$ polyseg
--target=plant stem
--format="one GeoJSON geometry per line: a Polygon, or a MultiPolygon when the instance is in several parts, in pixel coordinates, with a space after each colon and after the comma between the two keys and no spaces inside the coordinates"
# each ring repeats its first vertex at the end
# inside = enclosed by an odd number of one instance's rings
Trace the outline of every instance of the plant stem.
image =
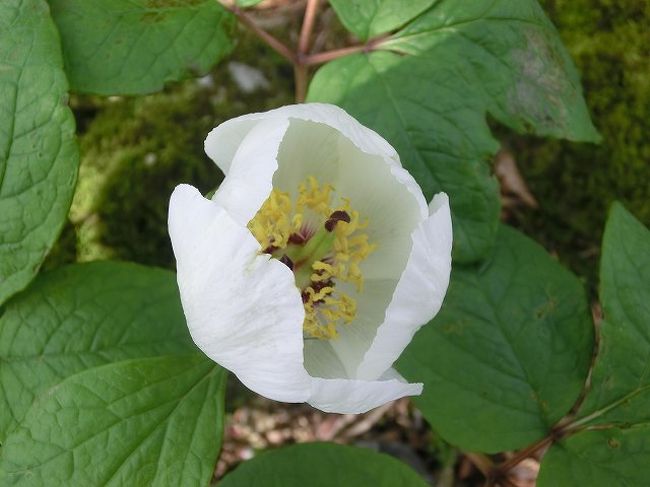
{"type": "Polygon", "coordinates": [[[489,478],[494,466],[490,458],[484,455],[479,453],[469,452],[463,452],[463,454],[483,475],[487,478],[489,478]]]}
{"type": "Polygon", "coordinates": [[[305,11],[298,44],[297,52],[295,56],[294,68],[295,90],[295,102],[300,103],[305,101],[308,83],[308,66],[306,62],[306,54],[309,48],[310,39],[318,7],[319,0],[307,0],[305,11]]]}
{"type": "Polygon", "coordinates": [[[312,33],[320,0],[307,0],[305,11],[298,44],[297,51],[293,52],[287,45],[257,25],[251,16],[244,10],[233,3],[220,2],[222,6],[234,14],[240,22],[244,25],[279,54],[289,61],[294,67],[295,91],[295,99],[298,104],[305,101],[307,91],[310,66],[321,64],[351,54],[363,52],[371,52],[387,38],[385,37],[376,38],[363,45],[352,46],[309,55],[308,52],[312,33]]]}
{"type": "Polygon", "coordinates": [[[294,65],[295,94],[295,99],[296,103],[302,103],[305,101],[307,89],[308,81],[308,76],[307,65],[300,63],[294,65]]]}
{"type": "Polygon", "coordinates": [[[306,65],[313,65],[322,64],[343,56],[356,53],[363,52],[367,49],[365,45],[359,45],[357,46],[352,46],[334,50],[319,53],[307,56],[304,61],[306,65]]]}
{"type": "Polygon", "coordinates": [[[498,471],[505,475],[506,472],[514,467],[526,458],[530,457],[539,450],[551,444],[557,438],[552,434],[518,452],[511,458],[497,466],[498,471]]]}
{"type": "Polygon", "coordinates": [[[307,53],[309,49],[310,39],[318,7],[319,0],[307,0],[307,4],[305,9],[305,13],[301,29],[298,47],[299,56],[307,53]]]}
{"type": "Polygon", "coordinates": [[[306,56],[304,59],[304,64],[311,66],[325,63],[330,61],[347,55],[364,52],[364,53],[371,52],[377,48],[386,38],[378,38],[368,42],[367,44],[352,46],[318,53],[306,56]]]}
{"type": "Polygon", "coordinates": [[[249,14],[237,6],[222,3],[223,6],[234,14],[238,19],[242,23],[279,54],[295,65],[297,62],[297,56],[281,41],[257,25],[249,14]]]}

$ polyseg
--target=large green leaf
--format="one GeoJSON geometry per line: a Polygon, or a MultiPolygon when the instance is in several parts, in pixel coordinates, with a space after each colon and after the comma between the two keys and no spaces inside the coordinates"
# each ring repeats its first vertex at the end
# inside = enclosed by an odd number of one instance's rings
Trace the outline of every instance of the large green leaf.
{"type": "Polygon", "coordinates": [[[235,471],[224,478],[220,485],[224,487],[311,487],[328,487],[333,486],[348,487],[423,487],[427,485],[413,470],[394,458],[365,449],[328,443],[312,443],[297,445],[268,452],[240,465],[235,471]]]}
{"type": "Polygon", "coordinates": [[[381,51],[354,55],[333,61],[318,71],[309,90],[309,100],[336,103],[387,138],[397,149],[406,168],[413,173],[428,197],[441,190],[449,192],[454,220],[456,262],[472,262],[487,255],[495,238],[499,213],[498,188],[484,163],[498,148],[485,119],[487,112],[514,129],[578,140],[597,140],[598,136],[590,120],[580,89],[578,76],[556,32],[535,0],[509,1],[482,0],[472,3],[443,1],[436,3],[380,47],[381,51]]]}
{"type": "Polygon", "coordinates": [[[37,272],[40,265],[56,239],[63,225],[70,206],[78,169],[78,153],[74,137],[74,120],[66,102],[67,82],[65,78],[58,37],[45,0],[2,0],[0,4],[0,304],[13,294],[25,287],[37,272]]]}
{"type": "Polygon", "coordinates": [[[186,353],[194,350],[184,319],[174,275],[170,272],[124,263],[100,262],[67,267],[39,276],[29,288],[9,302],[0,319],[0,432],[0,442],[22,419],[35,397],[68,376],[89,368],[115,361],[174,353],[186,353]]]}
{"type": "Polygon", "coordinates": [[[600,295],[604,316],[600,329],[600,348],[591,381],[591,388],[581,409],[579,421],[591,424],[620,424],[625,425],[650,422],[650,232],[619,204],[614,204],[607,223],[603,241],[600,275],[600,295]]]}
{"type": "Polygon", "coordinates": [[[600,296],[605,320],[600,325],[599,351],[591,379],[591,387],[575,421],[566,428],[574,435],[553,446],[543,459],[539,482],[539,486],[572,485],[584,485],[608,487],[613,485],[646,486],[650,477],[650,232],[619,204],[614,203],[604,233],[600,274],[600,296]]]}
{"type": "Polygon", "coordinates": [[[218,452],[223,425],[223,399],[225,372],[198,353],[122,361],[90,369],[68,378],[40,397],[29,410],[18,428],[11,433],[3,446],[0,483],[19,485],[144,485],[168,486],[177,485],[208,485],[218,452]]]}
{"type": "Polygon", "coordinates": [[[578,279],[552,259],[542,248],[516,231],[503,226],[499,232],[492,259],[477,269],[455,269],[442,311],[431,323],[421,329],[400,360],[398,368],[408,379],[424,382],[424,393],[416,401],[426,418],[447,441],[466,450],[494,452],[516,449],[546,436],[554,424],[568,412],[582,389],[592,356],[593,332],[584,291],[578,279]]]}
{"type": "Polygon", "coordinates": [[[615,428],[604,431],[588,431],[567,439],[555,445],[544,455],[537,483],[537,487],[574,486],[607,487],[621,486],[630,487],[647,487],[650,476],[650,427],[646,426],[623,430],[615,428]]]}
{"type": "Polygon", "coordinates": [[[153,92],[161,89],[165,82],[204,73],[232,49],[232,42],[229,36],[234,24],[234,17],[215,0],[50,0],[53,17],[61,33],[66,69],[73,91],[102,94],[136,94],[153,92]]]}
{"type": "MultiPolygon", "coordinates": [[[[431,56],[437,57],[445,50],[444,62],[453,58],[457,74],[469,76],[473,90],[483,104],[481,111],[487,111],[515,130],[582,141],[599,141],[600,137],[593,126],[581,90],[578,73],[556,30],[546,16],[536,0],[481,0],[469,3],[453,1],[440,2],[401,31],[383,48],[403,54],[431,56]]],[[[434,106],[440,100],[433,98],[434,106]]]]}
{"type": "Polygon", "coordinates": [[[332,6],[347,29],[363,40],[394,30],[402,26],[432,5],[437,0],[411,0],[407,2],[392,0],[329,0],[332,6]]]}

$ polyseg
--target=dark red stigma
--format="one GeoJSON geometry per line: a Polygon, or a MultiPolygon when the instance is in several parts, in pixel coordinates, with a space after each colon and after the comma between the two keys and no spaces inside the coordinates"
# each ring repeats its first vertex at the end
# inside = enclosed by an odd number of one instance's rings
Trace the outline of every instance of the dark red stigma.
{"type": "Polygon", "coordinates": [[[329,232],[333,231],[339,221],[343,221],[349,223],[351,219],[349,214],[343,210],[335,210],[330,216],[324,225],[326,230],[329,232]]]}

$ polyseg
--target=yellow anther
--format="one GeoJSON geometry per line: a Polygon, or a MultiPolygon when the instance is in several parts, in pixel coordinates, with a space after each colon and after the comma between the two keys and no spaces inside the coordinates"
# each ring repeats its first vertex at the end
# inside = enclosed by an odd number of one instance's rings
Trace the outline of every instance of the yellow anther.
{"type": "Polygon", "coordinates": [[[273,190],[256,215],[248,224],[248,228],[261,245],[262,249],[275,248],[282,248],[286,247],[289,236],[300,228],[302,221],[302,215],[297,215],[291,216],[292,210],[292,206],[291,199],[288,193],[282,192],[277,190],[273,190]]]}
{"type": "Polygon", "coordinates": [[[356,315],[356,300],[336,289],[336,281],[353,283],[359,293],[363,288],[363,278],[360,265],[377,246],[369,243],[368,235],[359,231],[368,226],[368,221],[362,221],[358,212],[352,209],[349,200],[342,198],[339,206],[333,207],[331,201],[334,188],[330,185],[320,185],[315,177],[310,176],[299,185],[297,198],[294,205],[288,193],[274,189],[255,216],[248,224],[248,228],[259,243],[262,251],[271,252],[277,258],[285,256],[299,265],[294,270],[300,283],[305,313],[303,331],[308,336],[324,339],[332,339],[338,336],[337,326],[351,323],[356,315]],[[327,230],[334,239],[313,240],[316,251],[312,252],[300,238],[310,239],[315,229],[314,225],[321,229],[334,212],[346,212],[345,221],[336,216],[327,230]],[[330,253],[323,257],[323,249],[330,253]],[[297,240],[291,236],[301,235],[297,240]],[[301,264],[305,269],[298,269],[301,264]]]}
{"type": "Polygon", "coordinates": [[[299,185],[299,193],[296,204],[296,211],[302,213],[306,208],[322,216],[327,217],[331,212],[330,206],[331,194],[334,188],[330,185],[324,185],[321,189],[316,178],[310,175],[304,182],[299,185]]]}

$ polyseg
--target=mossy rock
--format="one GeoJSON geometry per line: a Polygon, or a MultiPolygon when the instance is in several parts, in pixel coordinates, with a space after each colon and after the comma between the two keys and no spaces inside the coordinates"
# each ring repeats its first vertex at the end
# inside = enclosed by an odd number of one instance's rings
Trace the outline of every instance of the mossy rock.
{"type": "Polygon", "coordinates": [[[104,258],[117,258],[149,264],[171,265],[172,253],[166,233],[166,219],[168,198],[175,185],[185,181],[206,191],[220,183],[220,172],[202,153],[202,140],[215,122],[213,115],[206,113],[206,107],[211,106],[208,93],[187,85],[173,92],[135,99],[121,99],[102,111],[92,123],[81,139],[82,161],[78,186],[69,217],[77,229],[78,260],[83,261],[104,258]]]}
{"type": "Polygon", "coordinates": [[[174,261],[167,230],[167,213],[169,197],[174,187],[181,183],[192,184],[205,194],[216,188],[223,176],[217,167],[204,153],[203,142],[209,131],[221,122],[244,113],[264,110],[293,101],[291,71],[281,59],[257,41],[245,35],[233,58],[261,70],[272,88],[244,94],[229,75],[227,64],[218,67],[209,78],[190,80],[168,87],[162,93],[136,98],[114,97],[109,99],[96,97],[73,98],[73,104],[81,133],[80,144],[82,158],[78,184],[69,217],[70,223],[46,264],[51,267],[74,260],[85,261],[108,258],[134,261],[149,265],[173,267],[174,261]]]}
{"type": "Polygon", "coordinates": [[[540,205],[540,210],[523,210],[515,216],[515,224],[556,252],[562,261],[587,278],[593,291],[596,284],[600,242],[608,208],[614,200],[619,200],[646,225],[650,222],[650,84],[650,3],[633,0],[544,0],[543,4],[559,31],[581,72],[585,94],[595,124],[603,136],[602,145],[583,144],[518,137],[509,141],[517,158],[520,168],[540,205]]]}

